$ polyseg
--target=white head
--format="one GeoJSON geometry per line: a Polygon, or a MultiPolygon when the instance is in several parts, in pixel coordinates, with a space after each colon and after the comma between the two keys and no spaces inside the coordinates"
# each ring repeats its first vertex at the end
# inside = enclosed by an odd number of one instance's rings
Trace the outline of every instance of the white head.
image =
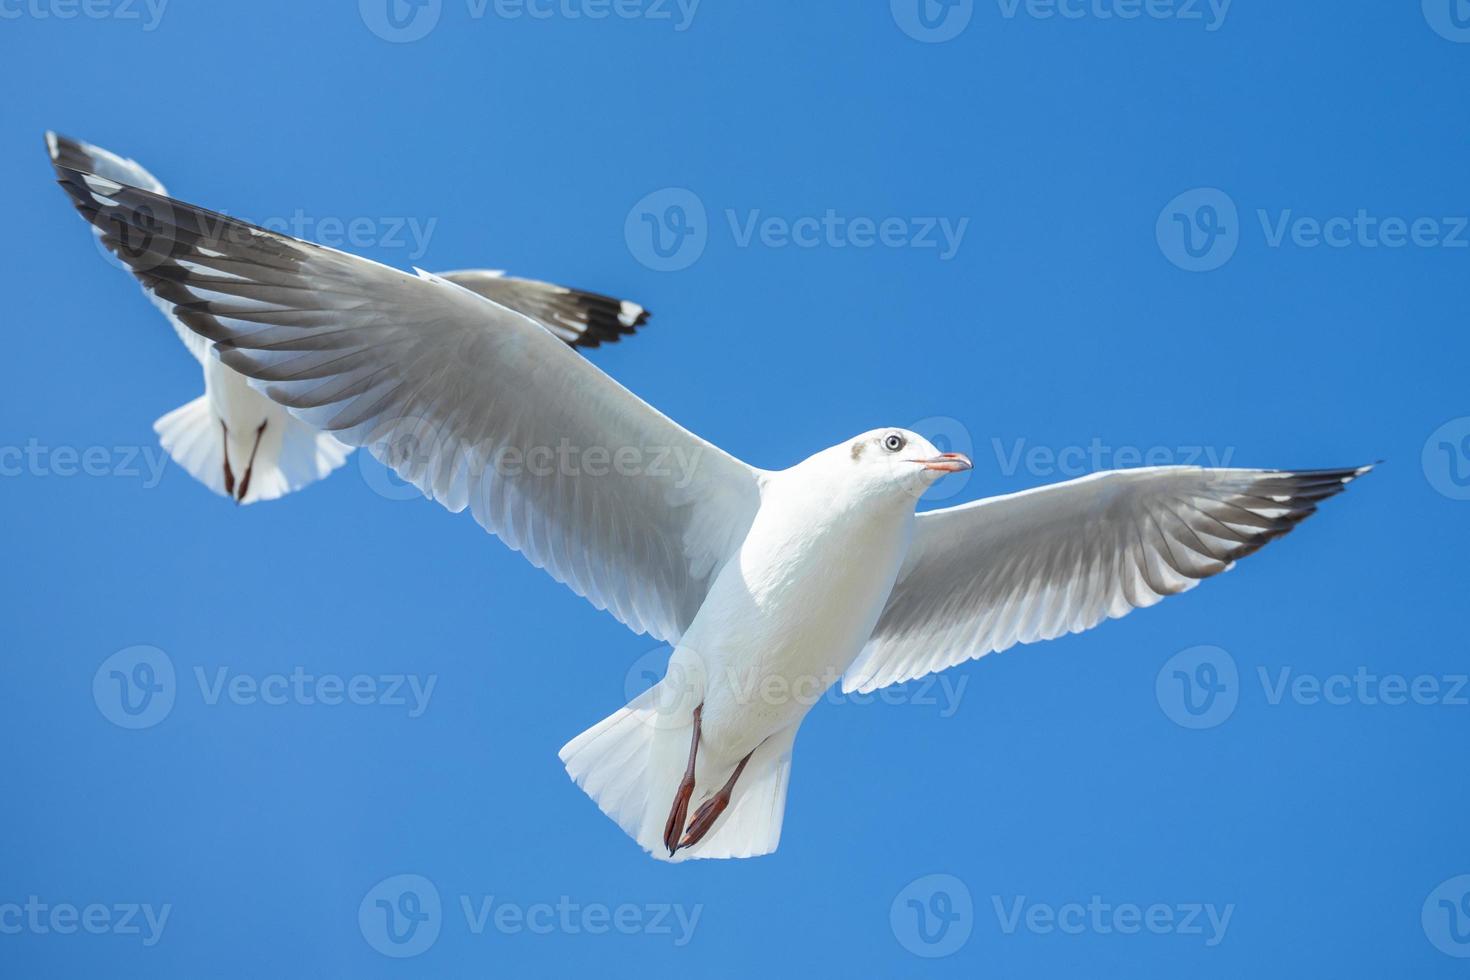
{"type": "Polygon", "coordinates": [[[843,485],[860,496],[917,500],[931,485],[944,475],[972,469],[972,462],[962,454],[942,452],[920,434],[898,428],[882,428],[863,433],[820,454],[824,468],[836,475],[843,485]]]}

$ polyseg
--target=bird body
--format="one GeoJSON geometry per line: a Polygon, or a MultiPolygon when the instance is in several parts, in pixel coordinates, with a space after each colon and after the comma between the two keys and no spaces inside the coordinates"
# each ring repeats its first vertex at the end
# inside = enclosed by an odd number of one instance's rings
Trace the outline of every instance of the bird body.
{"type": "Polygon", "coordinates": [[[712,752],[733,764],[763,739],[799,721],[826,689],[842,675],[868,639],[903,559],[914,523],[914,498],[902,492],[886,495],[863,493],[864,485],[851,479],[846,443],[769,477],[763,489],[761,506],[743,543],[715,581],[674,656],[675,664],[694,657],[689,673],[706,675],[704,733],[712,752]]]}
{"type": "Polygon", "coordinates": [[[1114,471],[922,513],[915,508],[928,485],[971,464],[903,428],[868,431],[777,472],[754,467],[684,429],[572,352],[549,323],[445,276],[399,270],[252,226],[115,180],[57,165],[59,182],[98,230],[153,227],[161,244],[146,264],[117,251],[181,327],[212,345],[211,354],[302,423],[364,448],[450,511],[468,510],[481,526],[628,627],[673,645],[667,673],[656,685],[567,743],[559,754],[570,776],[628,835],[661,861],[752,856],[773,852],[780,840],[794,741],[804,716],[839,674],[843,691],[872,691],[1013,647],[1085,630],[1190,589],[1288,532],[1371,467],[1295,471],[1167,466],[1114,471]],[[619,466],[523,465],[565,444],[595,448],[619,466]],[[691,464],[677,473],[664,464],[671,457],[691,464]]]}

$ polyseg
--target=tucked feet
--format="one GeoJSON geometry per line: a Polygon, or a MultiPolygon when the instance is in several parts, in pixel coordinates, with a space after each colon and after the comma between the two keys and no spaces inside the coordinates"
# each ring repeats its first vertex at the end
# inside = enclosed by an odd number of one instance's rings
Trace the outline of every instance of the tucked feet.
{"type": "Polygon", "coordinates": [[[262,422],[256,430],[254,442],[240,486],[238,495],[236,498],[237,502],[242,502],[247,494],[253,470],[253,466],[259,447],[261,438],[268,424],[268,420],[262,422]]]}
{"type": "Polygon", "coordinates": [[[695,785],[695,768],[701,728],[702,703],[694,709],[691,744],[686,771],[676,791],[670,814],[666,824],[663,841],[671,856],[676,852],[679,846],[679,837],[684,828],[689,804],[695,785]]]}
{"type": "Polygon", "coordinates": [[[729,804],[734,786],[753,753],[752,749],[737,765],[726,783],[716,794],[701,805],[690,822],[683,839],[679,842],[678,847],[686,848],[698,843],[710,830],[729,804]]]}
{"type": "Polygon", "coordinates": [[[221,417],[220,422],[222,435],[223,457],[223,476],[226,492],[230,497],[235,498],[235,478],[229,460],[229,447],[228,428],[225,422],[221,417]]]}

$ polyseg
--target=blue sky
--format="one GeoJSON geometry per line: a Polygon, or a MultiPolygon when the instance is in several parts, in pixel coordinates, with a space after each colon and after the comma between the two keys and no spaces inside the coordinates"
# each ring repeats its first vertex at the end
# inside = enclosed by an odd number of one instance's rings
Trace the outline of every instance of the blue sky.
{"type": "Polygon", "coordinates": [[[6,676],[0,694],[5,806],[0,811],[0,972],[8,976],[417,976],[881,973],[887,975],[1463,975],[1470,939],[1464,542],[1470,520],[1469,241],[1464,96],[1470,76],[1467,4],[1190,2],[752,3],[561,0],[352,4],[0,0],[0,77],[6,88],[0,175],[10,190],[6,320],[13,338],[0,369],[6,676]],[[158,460],[151,422],[200,392],[199,370],[129,278],[106,265],[50,175],[41,139],[50,127],[139,158],[181,197],[408,268],[501,267],[634,298],[655,311],[646,332],[592,359],[666,413],[754,464],[777,468],[874,425],[914,425],[974,455],[975,472],[945,485],[950,503],[1142,461],[1301,467],[1387,462],[1289,537],[1193,592],[1086,634],[992,656],[863,704],[834,695],[813,712],[798,739],[783,844],[771,858],[668,866],[648,859],[564,777],[556,748],[615,709],[666,652],[580,600],[460,516],[413,498],[366,458],[287,500],[237,509],[158,460]],[[123,728],[104,679],[145,662],[170,698],[142,728],[123,728]],[[378,898],[420,925],[385,935],[378,898]]]}

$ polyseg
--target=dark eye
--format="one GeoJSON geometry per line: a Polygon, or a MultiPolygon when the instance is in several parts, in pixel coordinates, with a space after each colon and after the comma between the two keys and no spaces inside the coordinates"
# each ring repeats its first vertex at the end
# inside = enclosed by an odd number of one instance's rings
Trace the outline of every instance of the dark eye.
{"type": "Polygon", "coordinates": [[[885,450],[889,452],[896,452],[902,449],[905,444],[905,439],[899,434],[894,433],[888,435],[883,439],[882,444],[885,450]]]}

